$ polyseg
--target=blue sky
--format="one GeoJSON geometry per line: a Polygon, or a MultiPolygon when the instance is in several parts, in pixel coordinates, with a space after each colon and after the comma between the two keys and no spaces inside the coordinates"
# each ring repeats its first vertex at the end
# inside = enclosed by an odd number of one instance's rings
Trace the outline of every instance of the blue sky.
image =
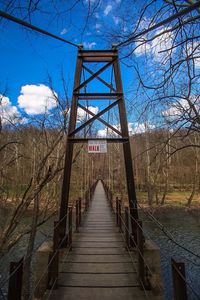
{"type": "MultiPolygon", "coordinates": [[[[54,91],[59,94],[62,90],[62,84],[60,79],[62,70],[66,79],[69,90],[69,96],[71,98],[77,51],[76,48],[51,38],[24,28],[24,27],[9,21],[3,21],[1,32],[0,44],[1,50],[0,63],[1,67],[0,80],[0,93],[6,96],[10,101],[9,105],[17,108],[14,110],[10,109],[10,115],[17,110],[21,114],[36,115],[39,110],[33,105],[31,110],[29,106],[23,103],[29,101],[29,97],[20,102],[21,96],[23,90],[27,91],[27,85],[32,89],[36,86],[43,85],[48,86],[48,74],[52,77],[54,91]]],[[[75,21],[64,20],[61,16],[58,22],[51,22],[47,27],[47,21],[38,14],[33,15],[32,20],[33,24],[54,33],[59,36],[77,43],[83,43],[85,49],[111,49],[111,44],[108,42],[104,42],[104,38],[102,33],[102,29],[106,30],[110,27],[118,27],[120,22],[117,15],[116,10],[121,5],[121,0],[116,0],[111,3],[106,1],[102,2],[100,9],[92,15],[83,36],[81,30],[86,25],[86,17],[84,11],[78,7],[74,9],[75,21]]],[[[125,92],[129,85],[130,71],[123,65],[121,65],[124,86],[125,92]]],[[[38,102],[36,96],[32,101],[38,102]]],[[[95,5],[95,1],[91,1],[91,5],[95,5]]],[[[84,5],[88,5],[87,0],[84,5]]],[[[96,106],[97,102],[92,105],[96,106]]]]}
{"type": "MultiPolygon", "coordinates": [[[[12,22],[3,20],[1,23],[0,48],[1,50],[0,61],[1,70],[0,75],[0,94],[4,96],[4,106],[12,117],[13,113],[23,114],[25,113],[31,116],[41,115],[44,110],[45,97],[49,97],[50,93],[49,89],[48,74],[51,76],[53,83],[53,88],[56,94],[63,96],[63,87],[61,81],[61,70],[62,70],[66,80],[68,88],[68,96],[71,97],[76,59],[77,49],[74,47],[38,33],[25,29],[21,26],[12,22]]],[[[90,0],[76,1],[72,0],[65,2],[56,1],[52,3],[58,3],[56,7],[51,6],[51,1],[44,0],[39,2],[38,10],[31,14],[31,23],[75,43],[83,43],[85,49],[110,49],[112,44],[116,39],[112,35],[123,40],[132,33],[139,19],[139,12],[142,5],[147,1],[135,1],[131,2],[127,0],[90,0]],[[77,3],[74,7],[73,3],[77,3]]],[[[157,82],[160,80],[159,75],[159,71],[154,72],[155,65],[162,69],[166,53],[159,53],[172,45],[173,34],[164,34],[162,37],[143,45],[138,42],[132,44],[129,49],[136,48],[134,53],[132,62],[134,66],[140,68],[141,73],[148,78],[149,82],[157,82]]],[[[134,109],[134,96],[137,95],[139,101],[144,102],[146,95],[137,93],[138,78],[134,69],[125,66],[126,60],[122,60],[121,65],[122,77],[125,94],[130,100],[134,109]]],[[[155,3],[146,11],[138,29],[139,31],[147,27],[153,15],[163,1],[155,1],[155,3]]],[[[9,13],[21,18],[26,16],[27,21],[26,10],[19,10],[10,8],[9,13]]],[[[133,109],[129,115],[129,122],[137,124],[138,112],[133,109]]],[[[166,28],[160,28],[152,34],[158,34],[166,28]]],[[[120,52],[120,59],[126,50],[122,49],[120,52]]],[[[162,14],[157,17],[158,21],[163,18],[162,14]]],[[[55,107],[51,102],[49,111],[55,107]]],[[[1,9],[5,11],[5,6],[1,4],[1,9]]],[[[198,62],[198,69],[200,66],[200,62],[198,62]]],[[[97,102],[92,105],[97,106],[97,102]]]]}

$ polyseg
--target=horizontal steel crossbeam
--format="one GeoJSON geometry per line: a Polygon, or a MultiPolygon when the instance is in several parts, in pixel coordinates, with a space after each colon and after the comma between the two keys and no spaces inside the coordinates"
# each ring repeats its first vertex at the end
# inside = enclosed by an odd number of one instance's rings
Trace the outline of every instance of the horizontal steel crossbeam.
{"type": "Polygon", "coordinates": [[[128,142],[129,138],[128,137],[126,138],[127,137],[121,138],[98,138],[94,137],[86,138],[70,138],[69,136],[68,140],[69,142],[76,143],[88,143],[89,140],[96,141],[105,141],[105,140],[109,143],[123,143],[128,142]]]}
{"type": "Polygon", "coordinates": [[[119,97],[121,97],[124,95],[121,93],[74,93],[74,95],[78,97],[81,100],[89,99],[92,100],[94,99],[95,101],[96,99],[100,100],[103,99],[101,100],[113,99],[113,98],[115,99],[119,97]]]}
{"type": "MultiPolygon", "coordinates": [[[[113,131],[119,135],[122,136],[122,133],[111,125],[101,118],[99,116],[98,121],[99,121],[104,124],[104,125],[108,127],[113,131]]],[[[78,106],[82,109],[89,114],[93,116],[95,116],[95,114],[91,111],[85,107],[83,106],[79,103],[78,106]]]]}
{"type": "Polygon", "coordinates": [[[91,76],[83,82],[77,87],[74,90],[74,92],[77,92],[78,91],[91,81],[95,78],[105,70],[111,65],[113,64],[116,59],[116,58],[114,59],[105,65],[96,72],[91,76]]]}
{"type": "Polygon", "coordinates": [[[114,102],[101,111],[92,118],[90,119],[80,126],[73,131],[68,134],[68,136],[72,136],[74,135],[87,126],[91,123],[95,121],[97,119],[102,115],[112,108],[113,107],[117,105],[122,98],[120,98],[114,102]]]}
{"type": "MultiPolygon", "coordinates": [[[[96,76],[96,80],[97,79],[107,87],[114,92],[116,92],[116,88],[115,90],[112,85],[107,83],[105,80],[98,76],[96,76]]],[[[83,64],[83,69],[84,69],[89,73],[92,75],[94,75],[94,72],[92,71],[84,65],[83,64]]]]}

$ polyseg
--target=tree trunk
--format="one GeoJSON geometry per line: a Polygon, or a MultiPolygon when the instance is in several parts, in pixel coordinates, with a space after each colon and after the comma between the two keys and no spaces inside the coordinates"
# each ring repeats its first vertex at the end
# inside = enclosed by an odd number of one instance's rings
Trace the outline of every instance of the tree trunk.
{"type": "Polygon", "coordinates": [[[190,207],[193,199],[196,192],[196,184],[194,183],[192,191],[187,201],[187,206],[190,207]]]}
{"type": "Polygon", "coordinates": [[[24,259],[23,274],[23,291],[22,289],[23,300],[27,300],[31,298],[30,296],[31,290],[31,275],[30,277],[31,271],[31,265],[34,247],[35,238],[37,229],[37,225],[39,209],[39,196],[37,195],[34,200],[34,210],[32,218],[31,231],[29,238],[27,250],[26,255],[24,259]]]}
{"type": "Polygon", "coordinates": [[[145,136],[146,154],[146,174],[147,190],[148,200],[148,204],[150,207],[153,203],[154,193],[154,185],[152,181],[151,174],[151,168],[150,153],[149,136],[148,127],[146,123],[145,124],[145,130],[146,128],[145,136]]]}
{"type": "MultiPolygon", "coordinates": [[[[198,158],[199,153],[197,148],[195,147],[194,146],[195,158],[195,164],[194,177],[194,181],[192,190],[190,195],[187,201],[187,206],[190,207],[193,199],[195,195],[196,191],[196,188],[198,180],[199,172],[198,173],[199,165],[199,156],[198,158]]],[[[198,138],[198,137],[195,133],[195,144],[197,144],[198,138]]]]}
{"type": "Polygon", "coordinates": [[[165,204],[166,194],[167,196],[168,184],[168,180],[166,179],[167,180],[165,185],[162,197],[161,201],[161,205],[164,205],[165,204]]]}

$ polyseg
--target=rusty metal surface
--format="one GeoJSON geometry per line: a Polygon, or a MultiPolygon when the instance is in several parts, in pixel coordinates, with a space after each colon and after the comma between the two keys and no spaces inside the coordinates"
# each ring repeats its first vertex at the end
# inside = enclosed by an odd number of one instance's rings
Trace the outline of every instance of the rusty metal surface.
{"type": "Polygon", "coordinates": [[[65,234],[67,210],[70,186],[71,169],[72,165],[73,147],[73,143],[85,143],[89,140],[105,140],[108,142],[123,142],[123,147],[128,195],[129,201],[130,213],[132,217],[131,222],[132,234],[135,240],[137,239],[137,234],[134,224],[134,219],[138,219],[137,204],[133,171],[132,159],[131,152],[126,112],[122,84],[120,69],[118,58],[118,52],[116,48],[111,49],[113,50],[95,50],[95,51],[79,49],[78,53],[75,76],[71,110],[70,111],[70,116],[67,141],[65,161],[63,184],[60,209],[61,233],[61,237],[65,234]],[[81,130],[92,124],[96,120],[100,121],[114,132],[121,136],[119,138],[105,138],[81,137],[81,130]],[[78,101],[84,99],[92,99],[96,100],[104,99],[115,100],[113,102],[97,114],[95,114],[88,109],[82,106],[78,101]],[[100,117],[113,108],[115,106],[117,106],[119,111],[119,116],[121,131],[117,130],[110,124],[100,117]],[[86,88],[87,84],[93,81],[95,78],[111,90],[109,94],[104,91],[100,93],[94,93],[80,92],[81,88],[86,88]],[[92,116],[92,117],[76,128],[77,113],[78,105],[86,112],[92,116]],[[114,79],[116,87],[114,89],[112,82],[110,83],[100,77],[100,74],[112,66],[114,73],[114,79]],[[89,62],[97,62],[97,66],[100,61],[100,68],[95,72],[84,65],[89,62]],[[91,76],[82,82],[81,81],[81,74],[83,69],[87,71],[91,76]],[[102,66],[102,62],[106,63],[102,66]],[[75,135],[79,132],[79,136],[75,135]]]}

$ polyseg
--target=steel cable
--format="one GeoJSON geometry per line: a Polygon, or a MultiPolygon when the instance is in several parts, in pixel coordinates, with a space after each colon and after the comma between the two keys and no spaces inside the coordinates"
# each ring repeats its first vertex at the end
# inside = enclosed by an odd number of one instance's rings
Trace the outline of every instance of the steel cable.
{"type": "MultiPolygon", "coordinates": [[[[63,238],[60,242],[58,247],[52,256],[50,260],[44,270],[41,276],[37,282],[37,283],[34,288],[28,300],[32,300],[32,296],[33,296],[35,291],[45,274],[45,273],[48,269],[48,268],[53,260],[55,256],[56,256],[60,249],[60,248],[62,245],[66,237],[66,235],[68,235],[71,229],[73,229],[74,225],[73,222],[72,224],[66,233],[66,234],[63,238]]],[[[66,255],[68,255],[70,251],[70,247],[69,247],[66,255]]],[[[79,215],[77,215],[74,221],[76,221],[79,217],[79,215]]],[[[70,244],[69,246],[71,246],[70,244]]]]}
{"type": "MultiPolygon", "coordinates": [[[[176,266],[174,266],[177,272],[186,284],[197,298],[198,299],[200,299],[200,297],[191,285],[183,276],[180,271],[176,266]]],[[[132,217],[129,213],[130,218],[132,218],[142,230],[143,230],[143,229],[138,222],[138,220],[134,219],[133,216],[132,217]]],[[[132,239],[132,235],[131,238],[136,246],[138,248],[133,238],[132,239]]]]}
{"type": "Polygon", "coordinates": [[[56,35],[51,33],[51,32],[45,30],[31,24],[21,19],[15,17],[11,15],[6,13],[6,12],[0,10],[0,17],[7,19],[13,22],[28,28],[35,31],[51,37],[58,40],[73,46],[78,48],[78,49],[83,46],[81,46],[76,44],[72,42],[62,38],[56,35]]]}
{"type": "Polygon", "coordinates": [[[127,46],[130,42],[135,40],[135,39],[148,33],[149,32],[154,30],[162,26],[167,24],[172,21],[186,14],[187,14],[195,9],[199,8],[200,6],[200,1],[198,1],[190,5],[186,8],[181,10],[175,14],[154,25],[136,34],[135,34],[129,38],[124,41],[121,42],[116,45],[116,49],[118,47],[124,46],[123,45],[127,46]]]}
{"type": "Polygon", "coordinates": [[[138,205],[147,216],[149,216],[149,219],[155,224],[156,224],[159,229],[164,233],[166,237],[178,246],[187,252],[191,254],[199,259],[200,259],[200,256],[199,255],[195,253],[191,250],[182,245],[175,240],[173,236],[169,231],[165,229],[165,226],[161,223],[149,212],[144,210],[141,205],[138,204],[138,205]]]}

